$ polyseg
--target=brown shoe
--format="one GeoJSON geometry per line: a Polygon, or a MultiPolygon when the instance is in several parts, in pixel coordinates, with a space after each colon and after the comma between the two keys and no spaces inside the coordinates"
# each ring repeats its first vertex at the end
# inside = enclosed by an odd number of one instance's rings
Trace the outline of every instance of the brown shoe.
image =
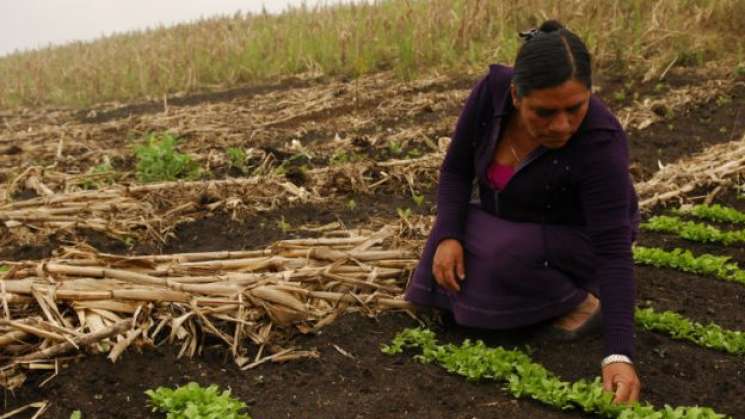
{"type": "Polygon", "coordinates": [[[572,341],[594,334],[600,331],[603,323],[601,306],[599,304],[594,313],[578,327],[572,330],[568,330],[552,324],[548,325],[538,332],[539,336],[550,340],[563,341],[565,342],[572,341]]]}

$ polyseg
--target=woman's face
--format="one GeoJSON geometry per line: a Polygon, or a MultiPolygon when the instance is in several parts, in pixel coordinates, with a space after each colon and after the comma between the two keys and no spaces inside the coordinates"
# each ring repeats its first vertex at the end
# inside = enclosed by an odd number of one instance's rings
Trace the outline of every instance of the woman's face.
{"type": "Polygon", "coordinates": [[[517,96],[516,88],[513,84],[511,91],[513,103],[519,112],[520,124],[534,140],[545,147],[552,149],[563,147],[577,130],[588,110],[590,92],[582,83],[575,80],[569,80],[556,87],[534,90],[522,97],[517,96]]]}

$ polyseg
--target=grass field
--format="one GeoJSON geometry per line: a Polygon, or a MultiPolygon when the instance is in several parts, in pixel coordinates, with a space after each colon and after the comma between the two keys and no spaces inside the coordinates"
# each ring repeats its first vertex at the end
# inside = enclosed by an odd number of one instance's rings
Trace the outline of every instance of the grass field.
{"type": "Polygon", "coordinates": [[[475,0],[389,0],[329,7],[292,9],[281,15],[236,15],[208,19],[194,23],[117,35],[89,43],[78,43],[8,56],[0,59],[0,107],[40,105],[83,107],[105,101],[160,100],[163,94],[212,90],[296,75],[324,75],[353,77],[390,69],[402,79],[421,77],[435,73],[458,74],[471,72],[486,62],[511,63],[519,46],[518,31],[534,26],[549,17],[558,18],[587,40],[598,66],[629,78],[658,78],[673,66],[696,66],[716,60],[732,71],[745,71],[745,49],[740,33],[745,14],[745,0],[624,0],[588,1],[524,0],[518,2],[475,0]]]}

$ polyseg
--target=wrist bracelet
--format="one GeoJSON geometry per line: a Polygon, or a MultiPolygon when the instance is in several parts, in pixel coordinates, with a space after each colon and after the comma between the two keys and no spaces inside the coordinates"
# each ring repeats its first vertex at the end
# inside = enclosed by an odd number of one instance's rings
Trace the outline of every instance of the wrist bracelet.
{"type": "Polygon", "coordinates": [[[624,363],[628,364],[633,365],[632,360],[628,356],[620,354],[613,354],[604,358],[601,363],[601,368],[605,368],[608,365],[614,363],[624,363]]]}

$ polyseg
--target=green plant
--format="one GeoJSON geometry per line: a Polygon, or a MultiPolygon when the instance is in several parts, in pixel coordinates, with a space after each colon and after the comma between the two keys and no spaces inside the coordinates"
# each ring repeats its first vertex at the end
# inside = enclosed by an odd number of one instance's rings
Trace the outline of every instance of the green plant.
{"type": "Polygon", "coordinates": [[[725,256],[717,256],[706,254],[695,256],[688,250],[676,249],[669,251],[657,248],[650,248],[639,246],[635,246],[633,250],[634,261],[639,264],[675,269],[690,273],[711,275],[715,277],[723,280],[745,284],[745,272],[735,263],[729,263],[730,258],[725,256]]]}
{"type": "Polygon", "coordinates": [[[733,208],[722,206],[718,204],[712,205],[698,205],[677,209],[675,212],[682,215],[689,215],[700,219],[717,222],[739,224],[745,224],[745,213],[739,211],[733,208]]]}
{"type": "Polygon", "coordinates": [[[501,347],[489,348],[481,341],[473,342],[467,339],[460,346],[452,344],[439,345],[433,332],[426,329],[405,329],[395,337],[390,345],[383,345],[382,352],[389,354],[400,354],[405,349],[417,348],[422,352],[414,358],[423,363],[437,363],[448,371],[465,377],[469,380],[490,379],[506,382],[505,389],[516,397],[529,397],[551,406],[564,410],[579,408],[585,412],[604,416],[628,419],[635,418],[725,418],[708,407],[674,407],[666,406],[661,411],[648,404],[617,405],[612,403],[613,394],[604,391],[599,377],[591,381],[580,380],[573,383],[562,381],[523,352],[518,350],[507,350],[501,347]]]}
{"type": "Polygon", "coordinates": [[[336,149],[330,160],[330,165],[339,165],[349,163],[354,161],[355,156],[353,153],[340,149],[336,149]]]}
{"type": "Polygon", "coordinates": [[[670,216],[656,216],[651,218],[645,223],[641,224],[641,228],[648,231],[671,233],[688,240],[706,243],[721,243],[727,245],[745,242],[745,230],[729,231],[722,231],[714,226],[688,221],[684,221],[678,217],[670,216]]]}
{"type": "Polygon", "coordinates": [[[735,69],[735,74],[738,76],[745,76],[745,63],[741,63],[737,65],[735,69]]]}
{"type": "Polygon", "coordinates": [[[80,411],[79,410],[75,410],[70,416],[70,419],[82,419],[82,415],[80,411]]]}
{"type": "Polygon", "coordinates": [[[402,154],[403,152],[403,146],[401,142],[391,139],[387,142],[387,148],[390,154],[395,155],[397,156],[402,154]]]}
{"type": "Polygon", "coordinates": [[[626,91],[623,89],[621,89],[614,92],[613,97],[614,100],[618,102],[624,102],[626,99],[626,91]]]}
{"type": "Polygon", "coordinates": [[[89,169],[86,177],[81,184],[82,187],[86,189],[97,189],[104,185],[109,185],[115,182],[117,177],[114,169],[108,160],[89,169]]]}
{"type": "Polygon", "coordinates": [[[9,267],[6,265],[0,265],[0,273],[9,271],[9,267]]]}
{"type": "Polygon", "coordinates": [[[246,408],[246,404],[230,396],[230,390],[226,390],[221,393],[216,385],[211,385],[205,389],[195,382],[191,382],[186,385],[174,389],[159,387],[154,391],[149,389],[145,392],[149,397],[153,412],[159,411],[166,414],[168,419],[250,419],[250,415],[239,413],[246,408]]]}
{"type": "Polygon", "coordinates": [[[286,221],[284,216],[280,216],[282,217],[277,221],[277,225],[280,229],[285,234],[291,230],[291,225],[287,222],[286,221]]]}
{"type": "Polygon", "coordinates": [[[731,103],[732,101],[732,97],[728,95],[722,94],[724,95],[719,95],[716,100],[716,104],[719,106],[725,106],[731,103]]]}
{"type": "Polygon", "coordinates": [[[705,325],[689,320],[677,313],[669,311],[657,312],[650,308],[636,310],[635,314],[636,324],[648,330],[669,333],[673,338],[690,341],[705,347],[740,355],[745,353],[745,336],[743,332],[724,329],[713,323],[705,325]]]}
{"type": "Polygon", "coordinates": [[[158,135],[153,134],[148,137],[144,143],[135,147],[135,152],[137,160],[136,169],[138,179],[143,182],[171,181],[179,179],[194,179],[201,176],[201,171],[198,166],[189,155],[183,154],[176,150],[177,141],[175,137],[169,134],[158,135]]]}
{"type": "Polygon", "coordinates": [[[244,150],[240,148],[236,147],[229,147],[226,151],[229,161],[230,167],[238,170],[242,173],[246,173],[246,166],[245,164],[247,156],[244,150]]]}
{"type": "Polygon", "coordinates": [[[399,217],[405,220],[407,220],[411,217],[412,213],[411,209],[409,208],[403,208],[399,207],[398,209],[397,207],[397,213],[399,217]]]}
{"type": "Polygon", "coordinates": [[[357,204],[355,200],[354,199],[350,199],[347,203],[347,207],[350,211],[354,211],[357,207],[357,204]]]}
{"type": "Polygon", "coordinates": [[[418,206],[422,206],[424,202],[425,198],[425,197],[422,193],[422,195],[415,193],[417,192],[412,191],[412,198],[416,205],[418,206]]]}

